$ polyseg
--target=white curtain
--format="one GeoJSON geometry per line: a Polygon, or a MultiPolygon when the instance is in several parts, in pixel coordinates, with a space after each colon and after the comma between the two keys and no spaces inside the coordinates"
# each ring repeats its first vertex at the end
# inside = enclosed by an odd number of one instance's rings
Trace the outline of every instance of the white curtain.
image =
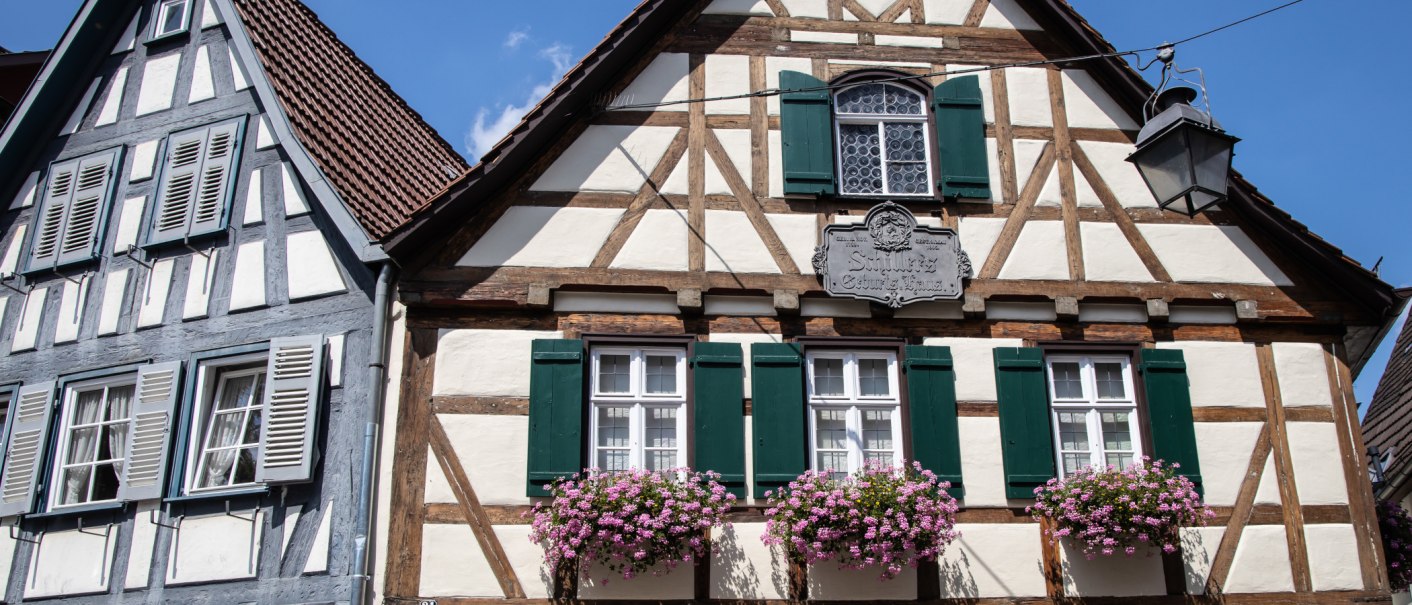
{"type": "Polygon", "coordinates": [[[233,446],[238,444],[242,433],[245,415],[243,411],[224,411],[244,407],[251,399],[256,380],[255,375],[231,379],[225,384],[215,408],[212,412],[211,423],[206,441],[207,455],[205,473],[201,478],[200,487],[211,487],[227,485],[233,465],[240,451],[234,448],[211,452],[213,449],[233,446]]]}
{"type": "Polygon", "coordinates": [[[114,472],[121,479],[127,451],[127,441],[129,433],[132,400],[135,390],[134,386],[109,389],[106,421],[122,421],[107,426],[107,443],[110,457],[116,461],[113,465],[114,472]]]}
{"type": "MultiPolygon", "coordinates": [[[[86,463],[95,460],[97,440],[97,427],[70,429],[68,453],[65,460],[66,464],[86,463]]],[[[89,483],[92,473],[93,466],[70,467],[66,472],[62,500],[63,504],[73,504],[87,501],[89,483]]],[[[87,425],[96,422],[102,409],[104,391],[102,389],[80,393],[73,409],[69,426],[87,425]]]]}

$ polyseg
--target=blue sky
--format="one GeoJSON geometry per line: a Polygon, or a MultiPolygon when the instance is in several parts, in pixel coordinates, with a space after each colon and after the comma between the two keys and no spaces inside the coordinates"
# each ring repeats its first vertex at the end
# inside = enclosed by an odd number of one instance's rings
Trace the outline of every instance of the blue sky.
{"type": "MultiPolygon", "coordinates": [[[[1403,145],[1412,131],[1403,108],[1412,96],[1412,80],[1400,76],[1405,23],[1412,22],[1412,1],[1372,0],[1357,3],[1309,0],[1283,11],[1178,48],[1178,64],[1204,68],[1216,117],[1241,139],[1235,166],[1281,207],[1367,267],[1383,256],[1382,277],[1396,286],[1412,286],[1412,255],[1408,254],[1407,237],[1412,228],[1412,181],[1403,145]]],[[[373,0],[306,0],[327,24],[472,162],[637,4],[637,0],[539,0],[528,13],[523,4],[457,0],[411,0],[394,4],[373,0]]],[[[1070,0],[1118,49],[1142,48],[1185,37],[1280,4],[1284,0],[1187,0],[1181,4],[1108,0],[1070,0]]],[[[0,45],[19,50],[48,48],[54,44],[78,7],[80,0],[0,0],[0,45]]],[[[1369,400],[1386,359],[1386,346],[1369,364],[1356,386],[1360,401],[1369,400]]]]}

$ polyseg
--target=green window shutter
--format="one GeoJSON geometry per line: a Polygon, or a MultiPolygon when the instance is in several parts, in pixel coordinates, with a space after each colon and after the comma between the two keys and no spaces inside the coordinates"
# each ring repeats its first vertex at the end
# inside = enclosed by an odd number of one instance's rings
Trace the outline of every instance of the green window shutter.
{"type": "Polygon", "coordinates": [[[575,339],[540,339],[532,342],[532,362],[530,387],[528,473],[527,496],[547,496],[546,487],[556,479],[580,472],[583,468],[584,352],[583,341],[575,339]]]}
{"type": "Polygon", "coordinates": [[[1054,444],[1050,426],[1050,414],[1042,351],[1037,348],[995,348],[994,354],[1007,498],[1029,499],[1034,497],[1033,490],[1055,476],[1054,444]]]}
{"type": "Polygon", "coordinates": [[[835,194],[832,113],[829,91],[823,88],[825,83],[810,75],[793,71],[781,71],[780,76],[781,99],[782,161],[785,194],[830,195],[835,194]]]}
{"type": "Polygon", "coordinates": [[[1190,479],[1200,491],[1202,486],[1189,389],[1189,383],[1182,351],[1174,349],[1143,349],[1140,353],[1139,369],[1144,385],[1155,458],[1181,465],[1178,473],[1190,479]]]}
{"type": "Polygon", "coordinates": [[[804,472],[807,467],[807,456],[803,357],[797,344],[753,343],[751,347],[752,359],[752,429],[753,437],[754,497],[763,498],[765,492],[781,488],[804,472]]]}
{"type": "Polygon", "coordinates": [[[941,174],[939,186],[944,197],[951,198],[959,197],[991,199],[985,131],[985,120],[978,76],[972,75],[948,79],[934,88],[932,106],[935,117],[941,174]]]}
{"type": "Polygon", "coordinates": [[[964,496],[960,455],[958,420],[955,390],[955,374],[949,347],[927,346],[906,346],[904,365],[907,377],[911,439],[914,460],[953,485],[948,491],[953,496],[959,498],[964,496]]]}
{"type": "Polygon", "coordinates": [[[738,343],[703,343],[694,344],[693,369],[694,441],[695,469],[719,472],[722,476],[721,483],[732,493],[742,499],[746,495],[742,349],[738,343]]]}

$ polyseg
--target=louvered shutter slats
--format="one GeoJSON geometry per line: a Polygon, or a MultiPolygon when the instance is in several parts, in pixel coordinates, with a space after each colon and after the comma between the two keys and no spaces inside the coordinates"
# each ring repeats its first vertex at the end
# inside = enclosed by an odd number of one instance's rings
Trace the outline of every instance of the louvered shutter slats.
{"type": "Polygon", "coordinates": [[[222,221],[230,194],[231,174],[237,152],[238,134],[238,123],[230,123],[211,128],[206,143],[205,155],[201,170],[200,182],[191,216],[188,237],[218,231],[222,228],[222,221]]]}
{"type": "Polygon", "coordinates": [[[112,184],[112,178],[117,162],[116,150],[83,160],[79,165],[76,184],[63,229],[57,263],[62,264],[90,259],[94,254],[104,213],[112,184]]]}
{"type": "Polygon", "coordinates": [[[178,396],[181,374],[181,362],[168,362],[144,366],[138,371],[137,396],[134,408],[123,479],[118,497],[123,500],[141,500],[161,497],[170,443],[170,427],[178,396]]]}
{"type": "Polygon", "coordinates": [[[238,120],[174,135],[168,141],[168,157],[157,197],[158,201],[147,242],[152,244],[181,240],[194,236],[220,231],[223,227],[233,181],[231,177],[238,157],[242,122],[238,120]]]}
{"type": "Polygon", "coordinates": [[[39,220],[35,230],[35,237],[32,251],[28,266],[31,271],[53,267],[57,261],[65,214],[73,197],[74,178],[80,164],[77,160],[54,165],[50,171],[49,183],[38,213],[39,220]]]}
{"type": "Polygon", "coordinates": [[[23,386],[18,392],[15,417],[10,430],[3,477],[0,481],[0,517],[29,513],[33,510],[33,502],[37,484],[38,467],[48,439],[48,426],[55,381],[23,386]]]}
{"type": "Polygon", "coordinates": [[[149,242],[155,243],[180,239],[186,237],[189,218],[197,188],[197,183],[207,131],[203,130],[175,135],[169,140],[167,165],[164,170],[149,242]]]}
{"type": "Polygon", "coordinates": [[[321,334],[305,336],[272,339],[268,360],[260,457],[255,480],[267,483],[282,483],[306,481],[311,478],[314,456],[313,449],[324,357],[324,340],[321,334]]]}

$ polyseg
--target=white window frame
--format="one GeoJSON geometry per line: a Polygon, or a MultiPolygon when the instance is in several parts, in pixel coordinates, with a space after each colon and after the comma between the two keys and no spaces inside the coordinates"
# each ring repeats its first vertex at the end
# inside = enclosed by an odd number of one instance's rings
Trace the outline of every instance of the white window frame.
{"type": "MultiPolygon", "coordinates": [[[[119,472],[119,487],[113,498],[66,504],[62,503],[63,485],[66,467],[85,465],[92,467],[99,466],[97,461],[74,464],[67,460],[70,441],[74,428],[71,423],[78,396],[81,392],[130,386],[135,390],[130,403],[129,416],[125,421],[108,421],[100,420],[90,425],[98,428],[97,439],[103,439],[102,427],[125,422],[129,425],[127,440],[132,438],[132,410],[136,407],[138,375],[135,371],[71,383],[64,385],[58,425],[59,435],[55,443],[53,461],[49,474],[49,510],[69,509],[121,501],[121,482],[123,478],[119,472]]],[[[108,464],[116,460],[123,460],[126,465],[127,451],[109,460],[108,464]]],[[[89,493],[92,493],[94,477],[90,476],[89,493]]],[[[100,447],[102,443],[95,442],[95,448],[100,447]]]]}
{"type": "Polygon", "coordinates": [[[934,197],[935,193],[934,157],[935,149],[930,121],[930,109],[926,94],[912,88],[892,83],[872,81],[861,81],[856,84],[842,88],[834,93],[832,107],[836,169],[839,180],[838,188],[840,196],[925,198],[934,197]],[[925,180],[927,188],[924,193],[888,193],[885,124],[898,122],[919,123],[923,126],[926,176],[925,180]],[[879,154],[881,164],[882,191],[877,193],[845,191],[842,178],[844,173],[843,141],[841,124],[863,125],[874,124],[878,129],[880,149],[879,154]],[[854,88],[874,84],[895,87],[920,97],[922,113],[918,115],[841,113],[837,107],[837,97],[854,88]]]}
{"type": "MultiPolygon", "coordinates": [[[[264,484],[257,482],[234,483],[223,486],[197,487],[197,479],[204,469],[202,463],[206,454],[205,443],[210,427],[211,412],[227,372],[237,375],[266,374],[269,355],[268,350],[206,360],[197,365],[195,397],[191,411],[185,461],[183,467],[182,492],[188,495],[214,493],[258,487],[264,484]],[[253,367],[231,370],[235,367],[253,365],[253,367]]],[[[264,444],[262,439],[256,447],[255,458],[258,462],[262,456],[264,444]]],[[[262,399],[253,403],[252,408],[263,411],[264,403],[262,399]]]]}
{"type": "Polygon", "coordinates": [[[646,468],[646,450],[664,450],[669,448],[646,448],[647,409],[676,409],[676,467],[687,467],[688,443],[686,393],[686,350],[682,347],[638,347],[604,346],[591,348],[591,370],[589,439],[590,467],[598,467],[600,450],[623,448],[599,448],[599,410],[606,408],[629,408],[629,468],[638,469],[646,468]],[[628,393],[605,393],[600,390],[600,364],[602,355],[625,355],[630,357],[629,389],[628,393]],[[646,360],[647,356],[671,356],[675,358],[676,392],[667,394],[646,392],[646,360]]]}
{"type": "Polygon", "coordinates": [[[1144,446],[1131,356],[1122,354],[1054,354],[1045,356],[1046,384],[1050,402],[1052,441],[1057,470],[1060,475],[1068,476],[1065,468],[1059,417],[1060,412],[1084,411],[1089,448],[1089,466],[1106,467],[1107,454],[1130,454],[1135,462],[1144,454],[1144,446]],[[1132,450],[1105,450],[1101,416],[1105,412],[1128,412],[1128,428],[1132,450]],[[1096,363],[1121,363],[1125,397],[1118,399],[1102,399],[1098,397],[1096,376],[1094,367],[1096,363]],[[1078,398],[1059,398],[1056,392],[1053,366],[1057,363],[1078,363],[1083,396],[1078,398]]]}
{"type": "Polygon", "coordinates": [[[153,13],[153,25],[150,40],[156,41],[165,39],[188,32],[191,26],[194,0],[161,0],[157,5],[153,13]],[[161,31],[161,27],[170,10],[180,10],[182,14],[181,22],[178,28],[170,31],[161,31]]]}
{"type": "Polygon", "coordinates": [[[904,462],[902,413],[898,357],[895,352],[882,350],[842,350],[826,349],[807,352],[806,357],[806,376],[809,452],[809,467],[819,471],[827,470],[818,467],[818,410],[845,410],[848,469],[834,469],[834,471],[852,473],[863,468],[865,459],[862,435],[863,411],[891,411],[892,451],[892,465],[897,466],[904,462]],[[860,394],[859,359],[884,359],[887,363],[889,389],[887,396],[864,396],[860,394]],[[837,359],[843,361],[844,391],[843,395],[823,395],[815,393],[815,361],[819,359],[837,359]]]}

